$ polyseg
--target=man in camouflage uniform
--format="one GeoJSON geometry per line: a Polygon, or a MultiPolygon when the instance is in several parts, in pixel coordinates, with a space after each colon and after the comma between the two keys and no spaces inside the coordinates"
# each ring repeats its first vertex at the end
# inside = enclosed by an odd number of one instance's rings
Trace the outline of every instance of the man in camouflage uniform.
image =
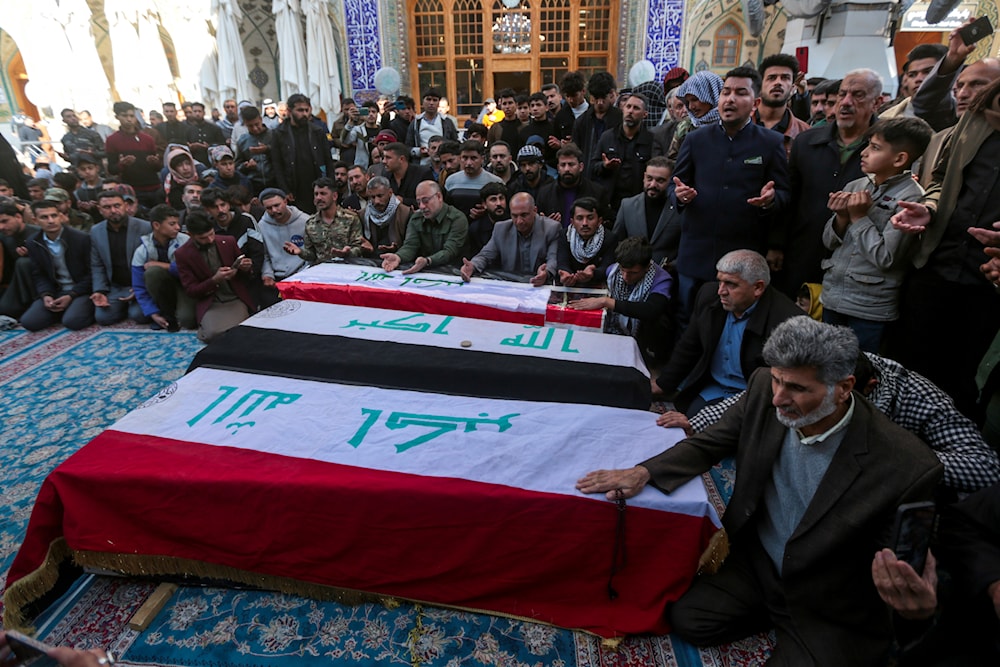
{"type": "Polygon", "coordinates": [[[317,212],[306,221],[304,246],[300,249],[295,243],[287,242],[284,247],[285,251],[294,254],[311,263],[325,262],[335,257],[360,257],[364,240],[360,218],[355,212],[337,205],[338,193],[337,186],[331,178],[321,177],[313,183],[314,202],[317,212]]]}

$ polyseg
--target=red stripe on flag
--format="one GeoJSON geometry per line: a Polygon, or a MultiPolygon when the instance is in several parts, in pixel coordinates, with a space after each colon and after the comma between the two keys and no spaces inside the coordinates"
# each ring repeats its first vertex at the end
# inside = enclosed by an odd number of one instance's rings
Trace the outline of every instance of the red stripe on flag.
{"type": "Polygon", "coordinates": [[[613,580],[620,597],[611,602],[606,591],[618,513],[614,504],[573,494],[549,494],[465,480],[385,472],[225,447],[206,445],[106,430],[47,477],[31,517],[27,537],[9,573],[8,586],[41,566],[50,541],[63,534],[72,550],[186,558],[271,575],[425,601],[507,613],[608,636],[667,632],[664,609],[688,588],[700,554],[715,529],[708,519],[633,507],[627,509],[627,562],[613,580]]]}
{"type": "Polygon", "coordinates": [[[544,324],[544,314],[510,311],[482,305],[437,298],[423,294],[363,286],[294,282],[281,281],[276,284],[283,298],[343,305],[351,305],[441,315],[445,315],[540,326],[544,324]]]}

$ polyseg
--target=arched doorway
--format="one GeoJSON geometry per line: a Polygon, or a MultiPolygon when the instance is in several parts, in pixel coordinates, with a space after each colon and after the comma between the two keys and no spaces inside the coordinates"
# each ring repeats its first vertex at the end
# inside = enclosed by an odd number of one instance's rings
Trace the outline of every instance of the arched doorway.
{"type": "Polygon", "coordinates": [[[433,85],[446,91],[456,115],[476,116],[484,99],[505,86],[529,92],[539,90],[544,83],[558,82],[567,71],[578,70],[587,75],[600,70],[612,71],[612,57],[617,47],[617,35],[610,18],[618,15],[618,0],[407,0],[413,19],[410,23],[411,62],[415,63],[414,98],[426,87],[433,85]]]}

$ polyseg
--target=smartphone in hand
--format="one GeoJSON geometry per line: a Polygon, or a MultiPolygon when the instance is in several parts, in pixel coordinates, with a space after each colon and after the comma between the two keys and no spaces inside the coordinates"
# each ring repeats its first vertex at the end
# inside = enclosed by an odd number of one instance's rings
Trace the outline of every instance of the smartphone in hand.
{"type": "Polygon", "coordinates": [[[14,630],[7,630],[6,635],[7,643],[20,664],[46,665],[56,665],[55,661],[46,657],[48,652],[52,647],[36,639],[14,630]]]}
{"type": "Polygon", "coordinates": [[[982,16],[972,23],[964,27],[959,30],[959,35],[967,46],[971,46],[994,32],[994,29],[987,16],[982,16]]]}
{"type": "Polygon", "coordinates": [[[235,260],[231,268],[239,270],[238,269],[240,264],[242,260],[246,258],[245,254],[240,254],[235,260]]]}
{"type": "Polygon", "coordinates": [[[893,549],[897,558],[910,564],[917,573],[922,576],[931,540],[936,528],[937,512],[933,502],[919,502],[901,505],[897,510],[893,544],[893,549]]]}

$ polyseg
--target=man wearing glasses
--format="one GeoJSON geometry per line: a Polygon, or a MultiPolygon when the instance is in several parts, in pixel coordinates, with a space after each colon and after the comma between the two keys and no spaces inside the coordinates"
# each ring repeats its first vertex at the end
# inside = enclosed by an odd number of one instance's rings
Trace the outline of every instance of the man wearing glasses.
{"type": "Polygon", "coordinates": [[[408,223],[404,242],[396,253],[381,254],[383,271],[391,272],[403,264],[412,262],[412,266],[402,273],[407,274],[416,273],[432,266],[457,265],[461,260],[468,233],[468,223],[464,214],[454,207],[444,202],[440,186],[432,181],[423,181],[416,187],[416,203],[418,208],[411,216],[408,223]]]}

